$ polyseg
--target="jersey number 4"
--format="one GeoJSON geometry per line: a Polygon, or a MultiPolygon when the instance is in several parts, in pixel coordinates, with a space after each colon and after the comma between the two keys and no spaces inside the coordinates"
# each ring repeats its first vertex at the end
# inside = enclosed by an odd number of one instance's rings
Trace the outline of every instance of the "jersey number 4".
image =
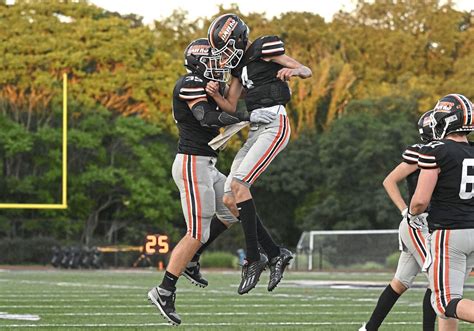
{"type": "Polygon", "coordinates": [[[464,159],[462,166],[462,175],[460,188],[459,197],[464,200],[470,199],[474,197],[474,159],[464,159]]]}

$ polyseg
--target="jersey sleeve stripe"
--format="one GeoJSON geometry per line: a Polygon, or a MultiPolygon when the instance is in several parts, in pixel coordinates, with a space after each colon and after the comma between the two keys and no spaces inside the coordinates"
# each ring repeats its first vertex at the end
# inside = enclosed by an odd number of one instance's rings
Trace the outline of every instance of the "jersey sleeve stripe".
{"type": "Polygon", "coordinates": [[[280,41],[268,42],[263,44],[262,47],[265,48],[270,46],[277,45],[282,46],[283,44],[283,42],[279,40],[280,41]]]}
{"type": "Polygon", "coordinates": [[[422,158],[429,160],[435,160],[435,156],[432,156],[423,154],[419,154],[419,157],[422,158]]]}
{"type": "Polygon", "coordinates": [[[200,91],[204,91],[204,88],[203,87],[189,88],[182,87],[180,90],[180,92],[191,92],[200,91]]]}
{"type": "Polygon", "coordinates": [[[403,159],[406,161],[411,161],[406,163],[414,164],[418,162],[418,158],[411,157],[406,155],[403,155],[403,159]]]}
{"type": "Polygon", "coordinates": [[[206,97],[208,96],[206,94],[192,95],[187,95],[179,94],[179,97],[183,99],[189,100],[201,98],[206,97]]]}
{"type": "Polygon", "coordinates": [[[262,54],[278,53],[283,51],[285,50],[282,46],[281,48],[273,49],[266,50],[262,50],[262,54]]]}
{"type": "Polygon", "coordinates": [[[418,157],[420,154],[420,153],[410,150],[406,150],[404,153],[404,154],[416,156],[418,157]]]}
{"type": "Polygon", "coordinates": [[[427,163],[420,161],[418,161],[418,165],[420,168],[427,169],[431,169],[438,168],[438,165],[435,163],[427,163]]]}

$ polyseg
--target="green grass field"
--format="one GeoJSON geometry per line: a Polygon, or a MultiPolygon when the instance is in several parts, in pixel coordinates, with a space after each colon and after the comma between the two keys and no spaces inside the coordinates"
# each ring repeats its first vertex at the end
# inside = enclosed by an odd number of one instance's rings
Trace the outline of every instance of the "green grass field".
{"type": "MultiPolygon", "coordinates": [[[[247,295],[239,296],[236,291],[240,277],[238,272],[204,271],[210,282],[209,288],[203,289],[193,286],[184,277],[178,281],[177,310],[184,321],[179,329],[192,330],[358,330],[362,322],[368,318],[382,289],[391,278],[391,273],[318,273],[288,272],[284,280],[273,293],[267,293],[266,286],[268,273],[264,273],[258,287],[247,295]]],[[[40,321],[28,321],[0,318],[0,330],[14,330],[34,328],[45,330],[93,330],[97,329],[122,330],[164,329],[170,327],[159,314],[156,308],[150,305],[146,298],[147,291],[161,279],[162,272],[121,270],[111,271],[0,270],[0,314],[28,314],[39,315],[40,321]]],[[[422,286],[425,280],[419,276],[417,286],[403,295],[385,322],[381,330],[421,330],[421,303],[424,292],[422,286]]],[[[461,322],[459,330],[474,330],[474,326],[461,322]]],[[[466,292],[466,297],[474,298],[474,290],[470,287],[466,292]]],[[[470,286],[474,284],[471,277],[470,286]]]]}

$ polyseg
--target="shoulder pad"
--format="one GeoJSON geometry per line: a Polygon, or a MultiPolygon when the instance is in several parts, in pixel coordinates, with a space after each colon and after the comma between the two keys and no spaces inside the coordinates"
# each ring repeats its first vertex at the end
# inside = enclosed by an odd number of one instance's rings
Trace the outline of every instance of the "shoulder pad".
{"type": "Polygon", "coordinates": [[[188,74],[190,75],[185,75],[179,88],[179,97],[184,100],[189,101],[195,99],[201,98],[207,96],[205,89],[206,85],[206,81],[200,77],[192,74],[188,74]]]}
{"type": "Polygon", "coordinates": [[[405,163],[412,164],[417,164],[419,156],[419,153],[420,149],[424,146],[421,144],[413,144],[415,145],[411,145],[406,148],[402,155],[402,158],[405,163]]]}
{"type": "Polygon", "coordinates": [[[260,37],[254,41],[248,50],[250,52],[249,56],[251,61],[263,57],[269,57],[281,55],[285,54],[285,49],[283,41],[277,36],[264,36],[260,37]]]}
{"type": "Polygon", "coordinates": [[[419,168],[426,169],[432,169],[439,168],[439,163],[443,157],[445,153],[445,143],[441,141],[433,141],[425,145],[424,145],[420,151],[418,162],[419,168]]]}

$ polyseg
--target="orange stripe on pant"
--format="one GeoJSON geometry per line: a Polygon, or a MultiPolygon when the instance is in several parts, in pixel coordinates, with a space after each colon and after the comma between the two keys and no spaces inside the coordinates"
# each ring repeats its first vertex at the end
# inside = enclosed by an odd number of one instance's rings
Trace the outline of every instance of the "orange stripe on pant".
{"type": "Polygon", "coordinates": [[[280,137],[283,126],[282,115],[280,115],[280,123],[278,132],[271,144],[264,154],[258,161],[249,173],[243,179],[243,181],[248,181],[248,180],[252,175],[255,171],[266,158],[267,156],[273,148],[276,143],[280,137]]]}
{"type": "Polygon", "coordinates": [[[440,236],[441,230],[437,230],[439,231],[436,231],[435,240],[435,248],[434,269],[434,273],[433,275],[434,279],[435,301],[437,307],[440,312],[444,313],[445,311],[441,303],[441,300],[439,283],[440,261],[440,236]]]}
{"type": "Polygon", "coordinates": [[[190,195],[188,183],[187,169],[188,155],[183,154],[182,175],[182,179],[183,177],[185,191],[186,199],[186,206],[188,217],[188,228],[187,232],[191,234],[192,236],[192,219],[191,210],[190,195]]]}
{"type": "MultiPolygon", "coordinates": [[[[420,247],[419,246],[418,242],[415,238],[412,230],[409,226],[408,230],[410,237],[412,241],[412,242],[421,258],[423,263],[425,262],[425,256],[422,251],[420,247]]],[[[414,231],[418,231],[420,230],[416,230],[414,231]]],[[[426,251],[426,248],[425,249],[426,251]]]]}
{"type": "Polygon", "coordinates": [[[289,134],[290,130],[289,121],[287,115],[285,118],[286,130],[285,134],[282,140],[277,147],[277,148],[273,154],[268,161],[265,161],[266,163],[257,173],[251,181],[252,185],[256,180],[263,172],[278,154],[281,148],[285,143],[289,134]]]}
{"type": "Polygon", "coordinates": [[[445,230],[445,236],[444,255],[444,259],[445,263],[444,268],[444,278],[445,282],[444,293],[446,300],[446,302],[448,305],[451,299],[449,285],[449,257],[448,250],[449,240],[450,230],[445,230]]]}
{"type": "Polygon", "coordinates": [[[196,214],[197,221],[196,223],[197,229],[196,233],[197,237],[196,239],[201,240],[202,234],[202,212],[201,208],[200,195],[198,186],[198,182],[196,168],[196,156],[192,155],[194,156],[191,156],[192,167],[193,185],[195,191],[194,191],[196,199],[197,211],[197,216],[196,214]]]}

